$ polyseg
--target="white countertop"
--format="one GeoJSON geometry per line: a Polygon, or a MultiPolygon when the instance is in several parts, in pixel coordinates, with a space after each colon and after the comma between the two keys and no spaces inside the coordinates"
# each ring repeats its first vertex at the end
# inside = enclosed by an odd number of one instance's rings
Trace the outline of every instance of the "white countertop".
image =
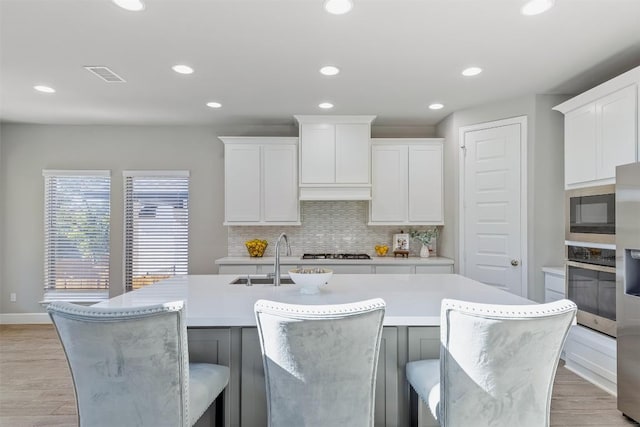
{"type": "MultiPolygon", "coordinates": [[[[417,257],[410,257],[408,258],[388,256],[382,257],[374,256],[370,259],[303,259],[299,256],[284,257],[280,256],[280,261],[281,265],[327,265],[331,264],[360,265],[454,265],[454,260],[449,258],[432,256],[427,258],[417,257]]],[[[274,264],[274,257],[245,257],[226,257],[215,260],[215,264],[222,265],[253,265],[274,264]]]]}
{"type": "Polygon", "coordinates": [[[565,267],[563,266],[545,266],[541,268],[543,272],[553,274],[564,277],[565,275],[565,267]]]}
{"type": "Polygon", "coordinates": [[[256,326],[253,307],[258,298],[297,304],[331,304],[351,302],[379,297],[385,300],[387,305],[384,324],[390,326],[437,326],[440,322],[440,304],[443,297],[477,302],[501,304],[534,304],[534,302],[456,274],[389,274],[336,274],[321,289],[321,293],[314,295],[302,295],[298,285],[284,285],[277,287],[270,285],[228,285],[237,275],[197,275],[177,276],[97,304],[103,307],[129,307],[149,305],[185,299],[187,324],[191,327],[205,327],[256,326]]]}

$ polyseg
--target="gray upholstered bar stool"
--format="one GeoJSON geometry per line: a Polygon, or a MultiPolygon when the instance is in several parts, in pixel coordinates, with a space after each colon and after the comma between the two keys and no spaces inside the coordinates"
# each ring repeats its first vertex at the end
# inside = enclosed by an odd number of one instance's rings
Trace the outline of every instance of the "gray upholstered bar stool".
{"type": "Polygon", "coordinates": [[[269,427],[326,427],[330,426],[361,427],[372,427],[374,422],[374,395],[377,366],[385,304],[380,298],[348,304],[330,305],[294,305],[262,300],[255,303],[255,311],[263,358],[267,393],[268,423],[269,427]]]}
{"type": "Polygon", "coordinates": [[[229,367],[211,364],[188,362],[187,335],[183,301],[165,304],[135,308],[113,309],[81,306],[62,302],[51,303],[48,307],[49,314],[55,326],[67,357],[73,379],[80,427],[123,426],[193,426],[226,386],[229,380],[229,367]]]}
{"type": "Polygon", "coordinates": [[[491,305],[444,299],[441,306],[441,322],[440,326],[441,342],[440,359],[414,361],[406,365],[407,379],[420,398],[427,404],[436,422],[432,418],[424,424],[448,427],[488,426],[501,427],[540,427],[549,426],[551,392],[560,354],[570,327],[575,321],[576,305],[567,299],[546,304],[528,305],[491,305]]]}

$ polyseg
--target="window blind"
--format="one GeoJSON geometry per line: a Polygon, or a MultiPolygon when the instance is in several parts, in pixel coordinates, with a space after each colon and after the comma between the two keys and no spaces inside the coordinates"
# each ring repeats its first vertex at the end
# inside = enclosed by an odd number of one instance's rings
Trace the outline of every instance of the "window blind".
{"type": "Polygon", "coordinates": [[[44,278],[45,302],[56,299],[81,300],[97,300],[108,298],[110,249],[109,245],[110,225],[110,171],[75,171],[43,170],[45,191],[44,196],[44,278]]]}
{"type": "Polygon", "coordinates": [[[125,191],[125,284],[127,292],[175,275],[188,274],[189,173],[185,171],[154,172],[150,171],[124,171],[125,191]]]}

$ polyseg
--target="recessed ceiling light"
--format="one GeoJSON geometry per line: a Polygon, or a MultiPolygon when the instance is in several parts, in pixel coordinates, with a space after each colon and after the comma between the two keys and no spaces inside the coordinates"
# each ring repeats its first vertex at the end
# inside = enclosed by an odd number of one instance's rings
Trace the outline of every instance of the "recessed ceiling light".
{"type": "Polygon", "coordinates": [[[208,102],[206,105],[211,108],[217,109],[222,107],[222,104],[218,102],[208,102]]]}
{"type": "Polygon", "coordinates": [[[436,110],[442,109],[444,106],[443,104],[439,103],[433,103],[429,105],[429,109],[436,110]]]}
{"type": "Polygon", "coordinates": [[[332,76],[336,75],[340,72],[339,68],[338,68],[334,66],[325,66],[320,69],[320,73],[326,76],[332,76]]]}
{"type": "Polygon", "coordinates": [[[326,11],[332,14],[339,15],[347,13],[353,8],[353,0],[325,0],[324,7],[326,11]]]}
{"type": "Polygon", "coordinates": [[[318,105],[320,109],[330,109],[334,107],[335,106],[331,103],[327,102],[323,102],[318,105]]]}
{"type": "Polygon", "coordinates": [[[480,74],[482,71],[482,69],[478,67],[470,67],[463,70],[462,73],[463,76],[474,76],[480,74]]]}
{"type": "Polygon", "coordinates": [[[178,64],[180,65],[175,65],[171,68],[176,72],[182,74],[191,74],[194,72],[193,68],[190,67],[186,65],[184,65],[178,64]]]}
{"type": "Polygon", "coordinates": [[[130,11],[139,11],[144,10],[145,6],[143,2],[140,0],[112,0],[115,4],[124,9],[130,11]]]}
{"type": "Polygon", "coordinates": [[[37,85],[33,88],[37,91],[44,93],[55,93],[56,91],[52,87],[41,85],[37,85]]]}
{"type": "Polygon", "coordinates": [[[554,6],[554,0],[529,0],[521,9],[521,13],[528,16],[537,15],[547,11],[554,6]]]}

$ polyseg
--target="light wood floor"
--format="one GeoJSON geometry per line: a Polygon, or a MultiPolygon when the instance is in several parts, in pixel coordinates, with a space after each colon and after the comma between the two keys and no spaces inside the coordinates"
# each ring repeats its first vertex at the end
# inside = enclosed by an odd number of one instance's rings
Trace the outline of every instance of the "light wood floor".
{"type": "MultiPolygon", "coordinates": [[[[49,325],[0,325],[0,427],[77,426],[76,410],[72,383],[65,357],[53,327],[49,325]]],[[[552,401],[551,420],[552,426],[589,426],[606,427],[639,425],[622,416],[617,410],[615,398],[580,378],[561,366],[556,377],[552,401]]]]}

